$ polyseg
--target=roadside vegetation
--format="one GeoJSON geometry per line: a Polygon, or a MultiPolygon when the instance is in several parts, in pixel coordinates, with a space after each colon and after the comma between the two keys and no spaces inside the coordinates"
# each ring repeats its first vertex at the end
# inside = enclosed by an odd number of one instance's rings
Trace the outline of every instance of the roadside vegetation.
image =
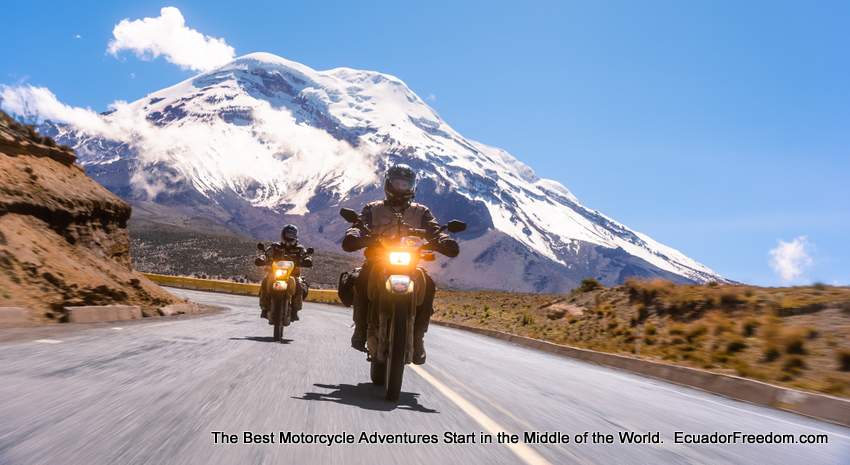
{"type": "MultiPolygon", "coordinates": [[[[205,233],[203,225],[190,229],[164,224],[131,220],[130,225],[131,250],[134,268],[142,272],[215,279],[233,280],[239,282],[259,282],[262,278],[263,269],[253,264],[256,253],[256,240],[221,232],[205,233]]],[[[302,270],[303,275],[313,288],[336,288],[340,270],[350,270],[359,264],[360,257],[317,251],[313,268],[302,270]]]]}
{"type": "Polygon", "coordinates": [[[606,288],[590,278],[568,295],[522,294],[486,291],[438,291],[435,319],[508,332],[567,345],[685,365],[843,397],[850,397],[850,288],[818,284],[802,287],[768,288],[740,285],[678,285],[662,280],[632,280],[621,286],[606,288]]]}

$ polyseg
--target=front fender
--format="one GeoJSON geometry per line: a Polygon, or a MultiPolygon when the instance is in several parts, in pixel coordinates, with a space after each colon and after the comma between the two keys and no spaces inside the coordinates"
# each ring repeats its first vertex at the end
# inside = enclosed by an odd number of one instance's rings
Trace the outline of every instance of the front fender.
{"type": "MultiPolygon", "coordinates": [[[[391,274],[387,270],[377,267],[373,267],[370,273],[368,284],[368,291],[367,296],[370,301],[378,301],[381,293],[392,293],[387,287],[387,282],[391,274]]],[[[425,298],[426,284],[425,272],[420,268],[418,268],[409,275],[412,279],[413,283],[414,300],[417,307],[423,304],[425,298]]]]}

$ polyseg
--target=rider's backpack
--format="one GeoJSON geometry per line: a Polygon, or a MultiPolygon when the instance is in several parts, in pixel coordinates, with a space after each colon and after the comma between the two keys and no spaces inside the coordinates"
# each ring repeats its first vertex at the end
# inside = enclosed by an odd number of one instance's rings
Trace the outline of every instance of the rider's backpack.
{"type": "Polygon", "coordinates": [[[354,301],[355,287],[360,271],[360,267],[353,269],[353,271],[349,272],[348,271],[341,273],[338,285],[338,295],[343,305],[347,307],[353,306],[354,301]]]}

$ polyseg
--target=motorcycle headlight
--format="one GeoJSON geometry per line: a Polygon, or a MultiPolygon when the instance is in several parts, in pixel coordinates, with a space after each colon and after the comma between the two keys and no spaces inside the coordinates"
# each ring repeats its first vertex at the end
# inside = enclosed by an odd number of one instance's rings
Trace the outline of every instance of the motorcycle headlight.
{"type": "Polygon", "coordinates": [[[294,262],[290,261],[276,261],[273,266],[273,274],[276,279],[286,279],[295,267],[294,262]]]}
{"type": "Polygon", "coordinates": [[[410,264],[411,259],[411,255],[409,252],[405,252],[393,251],[395,252],[390,252],[389,257],[389,261],[391,265],[404,266],[410,264]]]}
{"type": "Polygon", "coordinates": [[[277,269],[287,270],[291,270],[294,266],[294,262],[290,261],[279,261],[275,262],[274,267],[277,269]]]}

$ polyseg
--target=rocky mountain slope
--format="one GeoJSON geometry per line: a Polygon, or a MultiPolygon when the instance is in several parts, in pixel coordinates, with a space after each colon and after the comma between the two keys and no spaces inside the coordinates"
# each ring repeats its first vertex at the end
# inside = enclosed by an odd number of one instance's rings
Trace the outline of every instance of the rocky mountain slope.
{"type": "MultiPolygon", "coordinates": [[[[593,277],[607,284],[620,283],[629,277],[660,277],[683,283],[722,280],[716,273],[681,253],[584,206],[561,183],[541,178],[506,151],[467,139],[453,129],[399,79],[382,73],[341,68],[321,71],[269,54],[254,53],[131,103],[119,103],[103,115],[83,121],[51,121],[40,129],[75,148],[88,173],[116,194],[160,216],[189,216],[207,220],[252,237],[271,238],[283,223],[296,222],[319,248],[335,249],[345,225],[337,215],[339,206],[356,207],[381,196],[380,175],[388,163],[400,161],[413,165],[424,175],[416,196],[442,220],[460,218],[471,224],[463,239],[462,255],[433,269],[438,280],[450,286],[530,291],[562,291],[574,287],[582,278],[593,277]]],[[[25,107],[7,101],[3,105],[31,117],[25,107]]]]}
{"type": "Polygon", "coordinates": [[[19,306],[29,309],[35,321],[61,320],[65,315],[63,307],[69,305],[102,305],[116,303],[140,305],[146,309],[177,301],[172,296],[130,268],[129,241],[126,225],[131,211],[129,206],[87,176],[81,167],[75,164],[75,155],[66,147],[58,147],[52,140],[42,137],[13,121],[4,113],[0,112],[0,306],[19,306]]]}

